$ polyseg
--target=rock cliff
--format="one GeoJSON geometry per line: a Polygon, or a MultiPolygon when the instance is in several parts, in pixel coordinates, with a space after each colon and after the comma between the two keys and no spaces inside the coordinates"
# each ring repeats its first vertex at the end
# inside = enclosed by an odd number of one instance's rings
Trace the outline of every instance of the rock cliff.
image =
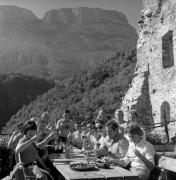
{"type": "Polygon", "coordinates": [[[135,29],[129,24],[126,18],[123,14],[118,12],[94,8],[65,8],[56,10],[52,10],[46,13],[43,19],[37,19],[35,15],[31,11],[13,6],[0,6],[0,71],[11,73],[21,73],[29,75],[45,77],[50,77],[56,79],[67,77],[83,69],[91,68],[100,63],[102,60],[112,56],[118,51],[132,47],[136,44],[137,36],[135,29]]]}

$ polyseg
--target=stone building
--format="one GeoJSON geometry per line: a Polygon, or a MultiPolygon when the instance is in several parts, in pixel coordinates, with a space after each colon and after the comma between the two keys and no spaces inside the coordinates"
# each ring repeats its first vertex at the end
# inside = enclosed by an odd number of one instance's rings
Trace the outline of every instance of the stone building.
{"type": "MultiPolygon", "coordinates": [[[[137,47],[137,62],[135,76],[130,87],[123,100],[121,109],[122,108],[125,114],[125,118],[127,119],[128,111],[133,106],[141,116],[142,123],[147,124],[151,127],[149,124],[159,123],[166,124],[165,122],[173,121],[176,120],[176,0],[143,0],[143,7],[139,21],[139,35],[137,47]]],[[[170,136],[171,138],[176,131],[175,121],[168,124],[170,136]]],[[[163,128],[158,128],[155,130],[160,130],[163,128]]]]}

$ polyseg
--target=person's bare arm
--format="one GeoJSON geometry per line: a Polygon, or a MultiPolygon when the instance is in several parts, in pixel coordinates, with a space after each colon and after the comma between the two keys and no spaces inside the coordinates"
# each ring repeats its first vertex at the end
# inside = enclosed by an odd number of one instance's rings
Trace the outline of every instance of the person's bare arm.
{"type": "Polygon", "coordinates": [[[37,135],[34,136],[30,139],[24,142],[24,139],[23,138],[19,140],[19,141],[16,148],[16,153],[19,153],[23,151],[28,147],[34,142],[36,141],[37,137],[37,135]]]}
{"type": "Polygon", "coordinates": [[[8,146],[7,144],[8,149],[13,149],[14,147],[14,141],[15,137],[18,133],[18,131],[14,131],[11,136],[9,141],[8,142],[8,146]]]}
{"type": "Polygon", "coordinates": [[[36,143],[36,144],[38,148],[42,148],[46,145],[47,145],[49,141],[56,137],[56,133],[54,132],[53,132],[47,136],[44,140],[39,143],[36,143]]]}

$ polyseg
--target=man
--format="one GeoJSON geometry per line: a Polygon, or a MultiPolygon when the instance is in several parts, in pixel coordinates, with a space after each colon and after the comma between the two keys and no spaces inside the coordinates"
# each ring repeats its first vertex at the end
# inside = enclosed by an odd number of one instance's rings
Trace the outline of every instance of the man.
{"type": "Polygon", "coordinates": [[[70,116],[70,112],[69,110],[65,110],[65,112],[63,114],[63,118],[59,120],[58,121],[56,125],[56,130],[57,128],[59,138],[62,139],[62,142],[66,142],[67,137],[70,131],[73,132],[74,128],[74,124],[75,124],[73,120],[71,120],[70,116]]]}
{"type": "Polygon", "coordinates": [[[95,144],[99,145],[99,148],[103,148],[105,144],[106,138],[106,134],[104,124],[103,122],[97,122],[95,125],[95,131],[96,129],[95,136],[95,140],[96,140],[95,144]]]}
{"type": "Polygon", "coordinates": [[[127,123],[128,122],[124,121],[124,114],[122,110],[121,109],[117,109],[114,114],[115,120],[119,125],[119,127],[122,132],[123,133],[124,133],[127,127],[127,123]]]}
{"type": "Polygon", "coordinates": [[[82,135],[81,131],[82,133],[81,129],[81,125],[79,123],[75,123],[75,131],[73,133],[73,137],[72,141],[74,142],[72,142],[74,146],[80,149],[83,147],[83,142],[82,135]]]}
{"type": "Polygon", "coordinates": [[[96,154],[99,156],[105,155],[109,155],[111,159],[110,158],[110,163],[115,164],[117,163],[117,160],[125,156],[128,149],[129,144],[127,139],[120,133],[119,129],[119,125],[114,121],[110,121],[105,124],[105,129],[107,136],[107,141],[106,139],[104,147],[99,150],[97,150],[96,154]]]}
{"type": "Polygon", "coordinates": [[[143,132],[140,126],[138,125],[132,125],[127,128],[127,132],[130,139],[132,143],[131,144],[125,157],[119,160],[118,163],[119,165],[124,166],[125,166],[131,162],[131,171],[138,175],[140,180],[147,180],[150,174],[150,172],[154,167],[154,156],[155,152],[153,146],[153,145],[146,141],[143,137],[143,132]],[[133,146],[132,144],[133,142],[133,146]]]}

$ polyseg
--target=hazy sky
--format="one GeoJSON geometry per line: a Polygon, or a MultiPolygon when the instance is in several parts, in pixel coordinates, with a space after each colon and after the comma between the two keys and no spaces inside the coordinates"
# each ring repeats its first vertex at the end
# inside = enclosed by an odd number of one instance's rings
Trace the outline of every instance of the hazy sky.
{"type": "Polygon", "coordinates": [[[37,17],[42,18],[46,11],[50,10],[51,9],[57,9],[67,7],[67,8],[76,7],[97,7],[105,9],[114,10],[120,11],[126,15],[128,20],[130,24],[137,28],[137,23],[139,16],[140,11],[142,7],[142,0],[0,0],[0,5],[14,5],[32,10],[37,17]]]}

